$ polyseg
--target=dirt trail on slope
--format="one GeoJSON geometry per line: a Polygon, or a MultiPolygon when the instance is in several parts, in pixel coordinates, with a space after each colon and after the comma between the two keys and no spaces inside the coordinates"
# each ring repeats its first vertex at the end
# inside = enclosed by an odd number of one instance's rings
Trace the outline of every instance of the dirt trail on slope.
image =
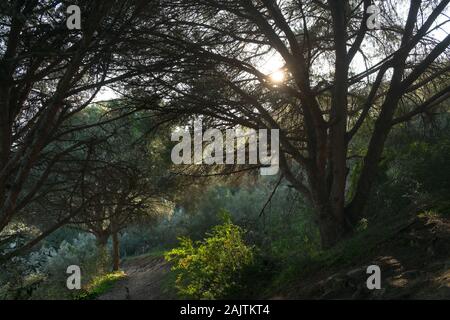
{"type": "Polygon", "coordinates": [[[127,274],[126,278],[116,283],[110,292],[102,295],[97,299],[101,300],[150,300],[173,299],[174,297],[163,289],[163,282],[170,269],[169,263],[165,261],[163,257],[138,257],[123,263],[122,270],[127,274]]]}

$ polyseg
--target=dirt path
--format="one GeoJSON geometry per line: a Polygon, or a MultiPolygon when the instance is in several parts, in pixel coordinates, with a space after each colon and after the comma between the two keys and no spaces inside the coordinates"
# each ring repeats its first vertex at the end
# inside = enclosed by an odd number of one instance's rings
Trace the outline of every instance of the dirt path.
{"type": "Polygon", "coordinates": [[[166,276],[170,269],[170,265],[161,257],[138,257],[126,262],[125,262],[122,268],[127,275],[126,278],[116,283],[112,290],[98,298],[100,300],[151,300],[172,299],[174,298],[170,293],[164,292],[163,283],[166,276]]]}

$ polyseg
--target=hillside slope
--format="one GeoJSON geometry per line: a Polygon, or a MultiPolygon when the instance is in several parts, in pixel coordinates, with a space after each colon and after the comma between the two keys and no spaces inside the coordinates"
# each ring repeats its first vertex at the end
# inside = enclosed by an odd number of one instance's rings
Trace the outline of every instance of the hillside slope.
{"type": "Polygon", "coordinates": [[[354,256],[345,256],[345,249],[344,255],[336,258],[334,263],[326,264],[306,273],[293,285],[282,288],[271,298],[280,299],[450,299],[450,220],[440,217],[423,215],[413,217],[399,225],[389,225],[389,220],[384,227],[393,229],[388,235],[382,234],[377,238],[376,234],[358,239],[360,247],[358,254],[354,256]],[[378,265],[381,270],[381,290],[367,290],[366,281],[369,276],[366,272],[368,265],[378,265]]]}

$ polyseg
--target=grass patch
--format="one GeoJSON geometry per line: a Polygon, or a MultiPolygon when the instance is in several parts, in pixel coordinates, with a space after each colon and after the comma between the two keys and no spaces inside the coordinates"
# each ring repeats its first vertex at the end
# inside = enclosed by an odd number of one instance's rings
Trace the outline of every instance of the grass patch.
{"type": "Polygon", "coordinates": [[[117,281],[122,279],[126,277],[126,274],[122,271],[118,271],[99,276],[95,278],[87,285],[85,289],[74,298],[77,300],[90,300],[95,299],[99,296],[111,290],[113,286],[117,281]]]}

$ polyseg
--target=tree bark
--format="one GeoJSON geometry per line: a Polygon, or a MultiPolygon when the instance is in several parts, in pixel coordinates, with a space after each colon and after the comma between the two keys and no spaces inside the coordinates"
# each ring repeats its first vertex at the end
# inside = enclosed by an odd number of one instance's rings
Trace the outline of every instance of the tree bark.
{"type": "Polygon", "coordinates": [[[327,201],[330,206],[329,214],[333,216],[327,221],[331,222],[334,221],[334,225],[329,232],[332,238],[336,238],[337,241],[347,233],[346,219],[345,214],[345,191],[347,171],[347,165],[346,160],[348,147],[346,136],[348,116],[348,74],[349,66],[346,40],[348,37],[346,28],[347,24],[347,17],[346,8],[348,5],[347,1],[339,0],[330,0],[329,4],[332,14],[334,36],[335,58],[335,74],[334,78],[335,86],[332,92],[332,96],[329,141],[328,176],[324,182],[328,189],[327,200],[324,196],[322,201],[327,201]]]}
{"type": "Polygon", "coordinates": [[[338,212],[336,207],[333,208],[333,203],[327,203],[323,204],[323,203],[318,203],[315,207],[317,214],[316,224],[317,224],[319,230],[321,241],[321,246],[324,250],[332,247],[342,240],[351,236],[353,230],[352,226],[349,221],[346,217],[347,212],[342,208],[340,212],[338,212]]]}
{"type": "Polygon", "coordinates": [[[108,243],[109,234],[107,233],[102,233],[100,234],[96,234],[97,242],[97,246],[98,250],[99,258],[97,261],[97,267],[99,271],[99,272],[104,273],[107,271],[108,258],[107,241],[108,243]]]}
{"type": "Polygon", "coordinates": [[[112,234],[112,245],[113,267],[112,271],[118,271],[120,267],[120,253],[119,240],[119,236],[117,231],[114,231],[112,234]]]}

